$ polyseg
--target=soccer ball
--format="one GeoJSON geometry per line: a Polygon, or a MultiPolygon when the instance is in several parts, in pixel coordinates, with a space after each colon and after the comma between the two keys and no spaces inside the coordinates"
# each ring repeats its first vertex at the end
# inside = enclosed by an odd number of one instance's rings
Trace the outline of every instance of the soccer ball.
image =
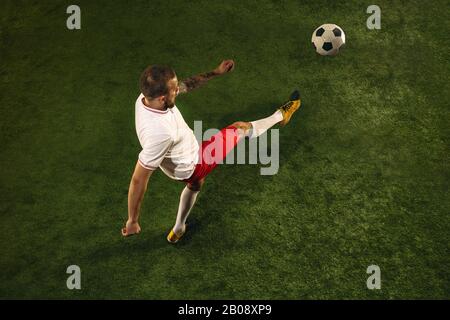
{"type": "Polygon", "coordinates": [[[321,55],[329,55],[333,56],[337,54],[341,46],[345,44],[345,34],[342,28],[334,24],[323,24],[314,31],[312,37],[312,42],[315,48],[317,53],[321,55]]]}

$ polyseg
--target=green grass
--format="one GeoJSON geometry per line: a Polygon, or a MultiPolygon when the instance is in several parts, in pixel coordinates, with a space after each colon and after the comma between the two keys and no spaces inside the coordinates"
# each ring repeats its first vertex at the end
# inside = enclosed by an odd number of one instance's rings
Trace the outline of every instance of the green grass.
{"type": "Polygon", "coordinates": [[[382,30],[367,30],[367,3],[359,1],[188,1],[76,1],[82,11],[82,30],[66,30],[66,1],[0,1],[0,210],[2,231],[0,235],[0,298],[46,298],[91,299],[96,298],[201,299],[399,299],[450,298],[449,219],[450,154],[449,149],[449,15],[447,1],[377,1],[382,10],[382,30]],[[166,244],[165,236],[175,221],[181,184],[172,181],[159,171],[152,176],[142,209],[141,236],[123,239],[119,232],[126,218],[128,185],[140,147],[134,131],[134,102],[139,92],[137,80],[144,67],[152,63],[170,64],[181,78],[212,69],[225,57],[236,60],[236,71],[192,93],[178,98],[177,104],[190,126],[194,120],[203,120],[203,127],[219,128],[238,120],[253,120],[268,115],[296,86],[302,90],[304,104],[289,126],[280,131],[280,170],[276,176],[260,176],[258,165],[228,165],[219,167],[208,179],[191,216],[196,226],[177,247],[166,244]],[[333,21],[345,30],[348,44],[336,58],[317,56],[310,43],[311,33],[319,24],[333,21]],[[66,289],[66,268],[73,263],[82,269],[82,291],[66,289]],[[373,263],[381,267],[382,290],[366,289],[366,268],[373,263]]]}

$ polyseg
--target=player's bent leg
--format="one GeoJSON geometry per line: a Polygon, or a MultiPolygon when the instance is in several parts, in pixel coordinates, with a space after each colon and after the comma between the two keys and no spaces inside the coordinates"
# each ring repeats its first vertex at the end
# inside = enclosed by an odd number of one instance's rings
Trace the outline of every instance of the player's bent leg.
{"type": "Polygon", "coordinates": [[[204,179],[200,179],[192,182],[188,182],[182,192],[180,198],[179,208],[175,225],[170,232],[167,237],[168,242],[175,243],[179,241],[184,235],[186,231],[186,221],[192,208],[194,205],[199,192],[200,192],[201,188],[204,183],[204,179]]]}
{"type": "Polygon", "coordinates": [[[193,191],[200,191],[205,181],[205,179],[204,178],[197,181],[191,182],[189,182],[186,184],[187,188],[188,188],[193,191]]]}

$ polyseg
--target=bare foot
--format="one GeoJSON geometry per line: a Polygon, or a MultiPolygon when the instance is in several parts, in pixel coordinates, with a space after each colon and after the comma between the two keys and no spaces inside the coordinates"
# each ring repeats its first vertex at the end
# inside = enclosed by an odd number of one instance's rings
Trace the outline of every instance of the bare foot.
{"type": "Polygon", "coordinates": [[[123,228],[122,228],[121,232],[124,237],[126,237],[140,233],[141,229],[138,222],[127,221],[126,226],[123,228]]]}

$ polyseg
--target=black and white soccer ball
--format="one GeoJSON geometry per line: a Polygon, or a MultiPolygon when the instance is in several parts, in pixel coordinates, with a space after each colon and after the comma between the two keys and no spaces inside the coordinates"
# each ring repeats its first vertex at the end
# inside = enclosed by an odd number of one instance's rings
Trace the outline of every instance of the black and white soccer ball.
{"type": "Polygon", "coordinates": [[[321,55],[329,55],[333,56],[337,54],[339,50],[345,43],[345,34],[342,28],[334,24],[323,24],[314,31],[312,37],[312,42],[315,48],[317,53],[321,55]]]}

